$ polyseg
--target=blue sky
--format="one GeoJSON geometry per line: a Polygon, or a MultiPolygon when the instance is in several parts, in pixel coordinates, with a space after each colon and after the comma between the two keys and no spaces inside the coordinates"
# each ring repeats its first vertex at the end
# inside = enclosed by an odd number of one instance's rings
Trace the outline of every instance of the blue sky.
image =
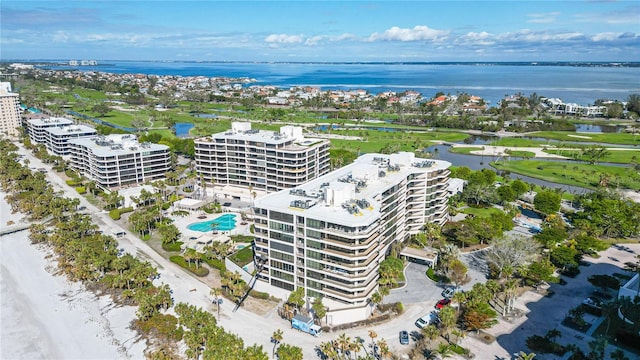
{"type": "Polygon", "coordinates": [[[408,1],[171,1],[65,1],[1,0],[0,5],[0,59],[186,60],[207,61],[640,61],[640,2],[636,1],[408,1]]]}

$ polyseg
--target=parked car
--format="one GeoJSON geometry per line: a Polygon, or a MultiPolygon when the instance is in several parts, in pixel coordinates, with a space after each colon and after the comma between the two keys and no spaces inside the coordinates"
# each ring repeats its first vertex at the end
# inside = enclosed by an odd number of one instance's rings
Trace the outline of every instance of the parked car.
{"type": "Polygon", "coordinates": [[[442,299],[436,303],[435,307],[438,309],[441,309],[446,306],[450,304],[452,300],[444,298],[446,299],[442,299]]]}
{"type": "Polygon", "coordinates": [[[436,312],[432,311],[431,313],[427,314],[416,320],[415,324],[417,327],[422,329],[424,327],[431,324],[435,324],[438,320],[438,316],[436,312]]]}
{"type": "Polygon", "coordinates": [[[405,345],[409,344],[409,335],[407,331],[403,330],[399,332],[399,338],[400,344],[405,345]]]}
{"type": "Polygon", "coordinates": [[[231,205],[231,203],[230,202],[226,202],[222,204],[224,207],[230,207],[231,205]]]}
{"type": "Polygon", "coordinates": [[[582,301],[582,304],[597,309],[602,309],[603,303],[602,301],[594,297],[588,297],[582,301]]]}
{"type": "Polygon", "coordinates": [[[453,287],[448,287],[443,290],[441,294],[445,299],[451,299],[455,293],[462,291],[460,287],[455,287],[451,286],[453,287]]]}

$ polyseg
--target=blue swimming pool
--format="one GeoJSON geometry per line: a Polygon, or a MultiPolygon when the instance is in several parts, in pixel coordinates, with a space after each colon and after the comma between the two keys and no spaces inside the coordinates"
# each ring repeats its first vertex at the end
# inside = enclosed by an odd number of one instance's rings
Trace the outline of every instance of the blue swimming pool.
{"type": "Polygon", "coordinates": [[[222,231],[226,231],[235,229],[236,225],[236,214],[224,214],[212,220],[207,221],[203,222],[193,223],[186,227],[190,230],[204,232],[215,230],[222,231]]]}

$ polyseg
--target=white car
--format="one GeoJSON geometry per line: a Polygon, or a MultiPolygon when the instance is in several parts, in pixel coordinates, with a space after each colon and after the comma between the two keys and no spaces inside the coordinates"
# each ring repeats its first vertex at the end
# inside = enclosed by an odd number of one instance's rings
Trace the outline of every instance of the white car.
{"type": "Polygon", "coordinates": [[[444,289],[441,294],[444,298],[449,299],[451,299],[455,293],[462,291],[460,287],[449,287],[445,289],[444,289]]]}
{"type": "Polygon", "coordinates": [[[433,311],[431,313],[427,314],[416,320],[415,325],[419,328],[423,328],[427,326],[427,325],[434,324],[438,321],[438,316],[437,312],[433,311]]]}

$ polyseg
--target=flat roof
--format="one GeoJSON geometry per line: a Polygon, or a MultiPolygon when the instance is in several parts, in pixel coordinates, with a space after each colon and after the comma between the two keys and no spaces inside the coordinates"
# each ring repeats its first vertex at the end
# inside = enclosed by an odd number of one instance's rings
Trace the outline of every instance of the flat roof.
{"type": "Polygon", "coordinates": [[[361,156],[353,163],[292,189],[288,189],[267,195],[255,200],[255,206],[290,214],[299,214],[309,218],[328,221],[333,223],[351,227],[366,226],[370,224],[380,217],[381,204],[376,198],[386,190],[405,180],[410,173],[429,172],[444,170],[450,167],[451,163],[445,161],[416,158],[414,153],[402,152],[395,154],[366,154],[361,156]]]}
{"type": "Polygon", "coordinates": [[[129,134],[112,134],[104,136],[95,136],[86,138],[70,139],[69,143],[81,145],[91,150],[93,154],[101,156],[112,156],[132,154],[142,152],[162,150],[167,150],[169,147],[165,145],[150,143],[139,143],[135,135],[129,134]]]}
{"type": "Polygon", "coordinates": [[[38,126],[49,125],[53,126],[60,125],[70,125],[74,123],[73,120],[67,118],[57,117],[49,117],[47,118],[36,118],[27,120],[27,122],[32,124],[33,125],[38,126]]]}
{"type": "Polygon", "coordinates": [[[97,134],[97,131],[93,128],[89,126],[83,125],[71,125],[69,126],[59,127],[55,127],[47,128],[46,131],[50,133],[55,135],[76,134],[97,134]]]}
{"type": "Polygon", "coordinates": [[[209,136],[196,139],[196,142],[211,142],[215,139],[229,139],[278,145],[293,141],[295,141],[287,148],[292,149],[298,148],[305,149],[315,144],[322,142],[327,142],[328,140],[317,138],[307,138],[302,135],[302,128],[298,127],[288,126],[282,127],[280,132],[275,131],[252,129],[249,127],[239,127],[230,129],[224,132],[213,134],[209,136]]]}

